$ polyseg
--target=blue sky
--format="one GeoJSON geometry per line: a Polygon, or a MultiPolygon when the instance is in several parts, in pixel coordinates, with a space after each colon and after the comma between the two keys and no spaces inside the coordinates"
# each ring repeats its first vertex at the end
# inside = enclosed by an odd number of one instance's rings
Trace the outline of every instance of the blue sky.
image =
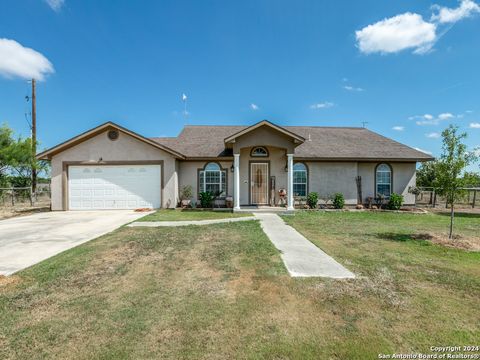
{"type": "Polygon", "coordinates": [[[478,88],[480,81],[480,6],[471,0],[455,1],[285,1],[281,0],[189,1],[6,0],[2,2],[0,17],[0,122],[6,122],[20,134],[29,135],[29,128],[24,115],[27,106],[24,99],[29,86],[25,79],[33,75],[44,79],[38,83],[38,129],[41,148],[50,147],[109,119],[146,136],[176,136],[184,124],[251,124],[264,118],[283,125],[360,126],[367,121],[367,127],[393,139],[438,155],[442,146],[438,134],[450,123],[456,123],[469,134],[468,145],[472,148],[480,145],[480,98],[478,88]],[[187,95],[188,117],[183,116],[182,92],[187,95]]]}

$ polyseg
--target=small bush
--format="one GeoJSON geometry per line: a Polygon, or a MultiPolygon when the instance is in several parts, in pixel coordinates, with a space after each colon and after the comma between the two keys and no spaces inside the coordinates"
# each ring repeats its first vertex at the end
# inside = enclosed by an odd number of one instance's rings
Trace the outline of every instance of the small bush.
{"type": "Polygon", "coordinates": [[[210,192],[201,192],[199,193],[199,197],[200,203],[202,208],[212,208],[213,203],[214,199],[214,194],[210,192]]]}
{"type": "Polygon", "coordinates": [[[344,197],[342,193],[335,193],[332,198],[332,202],[335,209],[342,209],[344,206],[345,202],[344,197]]]}
{"type": "Polygon", "coordinates": [[[317,206],[319,196],[317,192],[310,192],[307,197],[307,204],[311,209],[315,209],[317,206]]]}
{"type": "Polygon", "coordinates": [[[403,203],[404,199],[402,195],[394,193],[392,193],[387,204],[387,209],[392,210],[399,210],[401,207],[403,203]]]}

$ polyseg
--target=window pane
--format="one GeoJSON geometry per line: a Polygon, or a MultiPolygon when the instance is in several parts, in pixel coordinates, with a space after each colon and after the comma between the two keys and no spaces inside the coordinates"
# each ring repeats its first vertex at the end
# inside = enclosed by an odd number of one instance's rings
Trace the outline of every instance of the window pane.
{"type": "Polygon", "coordinates": [[[296,196],[306,196],[307,194],[307,184],[308,178],[307,169],[304,163],[296,163],[293,167],[293,195],[296,196]]]}
{"type": "Polygon", "coordinates": [[[306,184],[293,184],[293,190],[294,196],[306,196],[306,184]]]}
{"type": "Polygon", "coordinates": [[[389,197],[391,193],[391,171],[390,167],[386,164],[381,164],[377,166],[376,176],[377,190],[377,195],[382,195],[386,197],[389,197]]]}
{"type": "Polygon", "coordinates": [[[205,190],[205,182],[204,171],[200,171],[199,174],[199,192],[204,192],[205,190]]]}
{"type": "Polygon", "coordinates": [[[293,174],[293,182],[296,183],[306,183],[307,179],[306,172],[304,171],[294,171],[293,174]]]}
{"type": "Polygon", "coordinates": [[[218,164],[216,163],[209,163],[205,166],[205,170],[215,170],[220,171],[220,168],[218,164]]]}
{"type": "MultiPolygon", "coordinates": [[[[226,172],[217,170],[207,170],[199,172],[199,192],[211,192],[217,194],[222,197],[226,195],[226,172]]],[[[210,166],[210,164],[213,164],[212,167],[218,167],[218,165],[214,163],[211,163],[206,166],[210,166]]]]}
{"type": "Polygon", "coordinates": [[[390,185],[388,184],[377,184],[377,195],[383,195],[387,197],[390,196],[390,185]]]}
{"type": "Polygon", "coordinates": [[[301,170],[306,171],[306,166],[302,163],[295,163],[293,166],[293,170],[301,170]]]}
{"type": "Polygon", "coordinates": [[[268,156],[268,153],[266,149],[262,147],[256,147],[258,148],[254,148],[251,153],[251,156],[256,157],[264,157],[268,156]]]}

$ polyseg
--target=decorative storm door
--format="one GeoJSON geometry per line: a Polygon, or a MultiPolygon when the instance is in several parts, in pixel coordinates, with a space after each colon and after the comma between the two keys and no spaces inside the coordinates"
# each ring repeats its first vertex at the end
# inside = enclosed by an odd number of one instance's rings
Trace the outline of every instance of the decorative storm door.
{"type": "Polygon", "coordinates": [[[256,204],[263,205],[268,204],[268,184],[269,180],[268,173],[268,163],[250,163],[250,200],[251,204],[256,204]]]}

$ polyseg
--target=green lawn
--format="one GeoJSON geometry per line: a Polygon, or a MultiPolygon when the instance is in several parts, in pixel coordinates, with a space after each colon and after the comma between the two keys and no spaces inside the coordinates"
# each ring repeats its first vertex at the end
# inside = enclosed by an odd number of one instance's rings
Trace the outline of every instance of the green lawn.
{"type": "Polygon", "coordinates": [[[235,213],[228,211],[224,211],[196,210],[192,209],[182,210],[178,209],[172,210],[167,210],[159,210],[152,214],[145,216],[137,221],[178,221],[199,220],[203,220],[220,219],[242,217],[249,216],[253,215],[250,213],[235,213]]]}
{"type": "MultiPolygon", "coordinates": [[[[480,338],[480,254],[431,244],[424,240],[412,240],[410,234],[443,232],[449,219],[441,215],[424,215],[369,213],[301,213],[284,219],[358,275],[357,280],[293,279],[288,276],[278,253],[263,233],[257,221],[214,225],[173,228],[123,228],[45,261],[10,278],[0,286],[0,358],[35,359],[46,358],[99,359],[181,358],[206,359],[247,358],[258,359],[376,359],[381,352],[427,352],[431,345],[477,345],[480,338]]],[[[480,217],[458,218],[457,229],[466,236],[479,236],[480,217]]]]}

